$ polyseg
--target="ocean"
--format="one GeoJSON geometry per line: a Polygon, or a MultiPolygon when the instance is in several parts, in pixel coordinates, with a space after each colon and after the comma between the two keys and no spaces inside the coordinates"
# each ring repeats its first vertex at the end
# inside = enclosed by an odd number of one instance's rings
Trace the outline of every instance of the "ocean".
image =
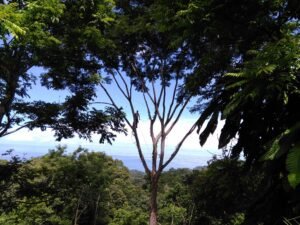
{"type": "MultiPolygon", "coordinates": [[[[92,151],[99,151],[104,153],[110,156],[114,159],[121,160],[126,167],[131,170],[136,170],[143,171],[143,167],[138,155],[137,151],[131,147],[129,150],[128,146],[116,146],[93,144],[88,144],[80,147],[86,148],[92,151]]],[[[207,165],[207,161],[211,159],[213,155],[206,151],[202,149],[195,150],[191,149],[184,149],[183,147],[166,169],[175,168],[187,168],[192,169],[196,167],[203,166],[207,165]]],[[[0,157],[3,159],[7,159],[7,156],[1,156],[5,152],[10,149],[13,149],[13,155],[17,155],[22,158],[28,159],[41,156],[47,153],[51,149],[55,149],[55,146],[42,145],[40,144],[37,145],[30,143],[23,144],[19,143],[2,143],[0,148],[0,157]]],[[[149,166],[152,158],[148,147],[146,150],[145,157],[149,166]]],[[[67,151],[70,152],[79,146],[68,145],[67,151]]],[[[170,156],[170,152],[166,152],[166,157],[170,156]]]]}

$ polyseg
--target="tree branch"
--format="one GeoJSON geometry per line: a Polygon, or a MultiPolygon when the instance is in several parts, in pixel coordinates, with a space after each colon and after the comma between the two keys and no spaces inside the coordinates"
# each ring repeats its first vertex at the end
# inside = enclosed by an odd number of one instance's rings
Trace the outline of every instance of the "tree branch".
{"type": "MultiPolygon", "coordinates": [[[[189,102],[191,98],[191,96],[187,98],[187,99],[180,110],[176,118],[172,124],[168,129],[166,132],[166,134],[167,136],[176,124],[181,116],[184,110],[189,102]]],[[[173,114],[172,113],[172,117],[170,117],[169,121],[165,124],[169,124],[167,123],[170,122],[172,118],[175,115],[173,114]]]]}
{"type": "Polygon", "coordinates": [[[141,147],[138,135],[136,128],[134,128],[133,131],[136,143],[136,144],[138,151],[139,156],[144,168],[146,173],[149,175],[150,175],[150,171],[146,161],[143,153],[141,147]]]}
{"type": "Polygon", "coordinates": [[[175,148],[175,149],[168,160],[158,169],[161,171],[163,171],[174,158],[176,156],[180,149],[182,145],[188,136],[195,130],[197,126],[197,122],[195,123],[194,123],[192,127],[190,129],[184,136],[182,139],[175,148]]]}
{"type": "Polygon", "coordinates": [[[151,122],[152,118],[152,117],[148,102],[146,98],[144,91],[143,93],[143,97],[147,110],[148,117],[151,122]]]}
{"type": "Polygon", "coordinates": [[[7,129],[5,132],[1,131],[0,137],[3,137],[14,133],[26,127],[28,127],[29,123],[26,124],[19,127],[14,130],[7,132],[6,133],[7,129]]]}
{"type": "MultiPolygon", "coordinates": [[[[124,117],[126,118],[124,118],[126,122],[133,132],[135,139],[135,140],[139,155],[140,158],[146,173],[149,174],[150,174],[150,170],[149,169],[142,151],[141,146],[139,140],[138,134],[136,129],[137,128],[133,126],[128,119],[128,118],[124,117]]],[[[115,108],[115,109],[119,110],[119,108],[108,91],[101,82],[100,84],[101,88],[102,88],[110,100],[112,104],[115,108]]],[[[129,103],[131,108],[132,115],[134,118],[134,110],[132,102],[133,101],[129,98],[125,98],[127,99],[129,103]]],[[[134,121],[133,122],[134,124],[134,121]]]]}
{"type": "Polygon", "coordinates": [[[127,89],[126,87],[127,93],[128,94],[126,94],[120,85],[115,76],[113,72],[111,72],[111,74],[113,78],[116,83],[118,88],[126,99],[130,98],[129,97],[129,94],[127,89]]]}
{"type": "Polygon", "coordinates": [[[163,104],[162,102],[163,106],[163,111],[162,115],[163,123],[165,121],[166,107],[166,85],[163,85],[163,104]]]}
{"type": "Polygon", "coordinates": [[[127,84],[123,76],[118,69],[115,69],[121,78],[123,82],[123,83],[125,86],[128,97],[129,98],[131,98],[131,88],[130,86],[130,91],[127,84]]]}
{"type": "Polygon", "coordinates": [[[111,103],[107,102],[93,102],[88,104],[92,105],[95,104],[101,104],[106,105],[115,106],[111,103]]]}
{"type": "MultiPolygon", "coordinates": [[[[114,101],[107,89],[106,89],[102,83],[100,83],[100,87],[103,89],[107,96],[110,100],[112,105],[115,109],[120,110],[116,103],[114,101]]],[[[127,118],[126,117],[124,118],[128,126],[129,126],[132,130],[133,126],[127,118]]]]}
{"type": "Polygon", "coordinates": [[[171,103],[169,108],[167,116],[167,119],[168,121],[171,115],[172,110],[175,100],[176,96],[176,92],[178,85],[178,80],[179,82],[178,76],[176,76],[175,85],[173,91],[171,103]]]}

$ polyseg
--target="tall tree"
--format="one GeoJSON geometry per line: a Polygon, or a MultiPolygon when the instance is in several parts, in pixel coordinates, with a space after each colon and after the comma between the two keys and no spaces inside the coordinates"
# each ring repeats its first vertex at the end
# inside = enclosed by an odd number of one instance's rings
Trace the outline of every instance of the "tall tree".
{"type": "Polygon", "coordinates": [[[191,93],[184,92],[184,83],[186,78],[193,72],[194,64],[191,60],[189,50],[183,41],[182,43],[173,29],[178,28],[177,21],[175,17],[176,13],[181,7],[182,1],[169,3],[165,1],[161,2],[149,3],[138,1],[126,3],[123,0],[117,6],[118,18],[111,34],[116,46],[114,53],[117,59],[114,64],[110,63],[106,68],[107,78],[108,82],[114,82],[115,87],[120,91],[118,96],[115,91],[111,92],[104,82],[100,84],[101,87],[107,95],[111,106],[118,110],[125,107],[118,102],[120,95],[126,100],[129,110],[129,114],[125,120],[133,135],[138,153],[146,173],[149,177],[151,186],[150,201],[150,214],[149,225],[156,225],[158,220],[158,208],[157,201],[158,183],[162,172],[171,162],[177,154],[185,140],[196,129],[196,123],[188,129],[183,137],[178,138],[178,144],[174,148],[170,156],[166,157],[166,140],[179,120],[191,99],[191,93]],[[140,119],[139,110],[141,106],[147,117],[149,124],[149,133],[152,143],[152,155],[150,164],[147,163],[144,153],[145,149],[141,142],[141,128],[139,122],[140,119]],[[142,105],[138,105],[136,101],[138,94],[143,101],[142,105]]]}

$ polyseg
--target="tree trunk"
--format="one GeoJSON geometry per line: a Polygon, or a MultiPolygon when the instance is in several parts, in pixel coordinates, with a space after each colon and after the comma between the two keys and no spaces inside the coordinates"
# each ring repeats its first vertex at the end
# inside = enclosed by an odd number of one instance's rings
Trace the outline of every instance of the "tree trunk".
{"type": "Polygon", "coordinates": [[[158,182],[158,177],[155,175],[151,177],[151,188],[150,205],[150,216],[149,225],[157,225],[157,200],[158,182]]]}

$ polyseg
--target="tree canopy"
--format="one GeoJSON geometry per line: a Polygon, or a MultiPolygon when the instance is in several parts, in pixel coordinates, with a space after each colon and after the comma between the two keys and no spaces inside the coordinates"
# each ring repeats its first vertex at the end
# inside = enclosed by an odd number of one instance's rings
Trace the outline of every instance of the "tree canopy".
{"type": "MultiPolygon", "coordinates": [[[[0,1],[0,138],[24,128],[53,129],[58,140],[71,137],[76,133],[83,138],[90,138],[93,133],[101,134],[100,142],[115,140],[116,132],[126,132],[125,123],[132,129],[140,158],[150,182],[152,211],[156,213],[159,180],[162,172],[175,156],[188,135],[198,127],[200,145],[204,145],[209,135],[214,133],[220,120],[225,120],[219,140],[219,148],[231,146],[227,160],[210,164],[207,171],[200,175],[197,185],[215,187],[215,192],[223,192],[219,204],[210,204],[215,198],[205,198],[212,193],[205,189],[195,193],[198,202],[197,206],[206,208],[205,217],[216,223],[223,220],[229,223],[235,212],[249,224],[260,222],[267,224],[279,223],[286,216],[296,216],[299,199],[291,200],[299,195],[300,173],[300,120],[297,108],[300,102],[299,81],[300,56],[299,21],[300,6],[297,0],[255,0],[251,1],[187,0],[166,1],[162,0],[149,1],[139,0],[118,1],[108,0],[79,1],[39,0],[0,1]],[[242,210],[234,200],[229,189],[238,190],[233,181],[232,173],[242,174],[242,169],[251,172],[261,170],[263,179],[257,179],[260,186],[244,192],[261,191],[252,208],[247,210],[243,195],[238,197],[243,201],[242,210]],[[191,111],[200,113],[199,118],[178,144],[170,158],[165,158],[165,140],[192,97],[200,99],[191,111]],[[139,142],[138,127],[139,115],[132,96],[137,93],[142,94],[150,126],[150,135],[153,142],[152,165],[147,164],[139,142]],[[36,82],[51,90],[65,90],[69,93],[63,102],[30,101],[28,90],[34,88],[36,82]],[[123,108],[113,100],[120,97],[110,94],[106,86],[114,82],[129,104],[129,113],[123,112],[123,108]],[[110,101],[110,106],[105,108],[92,108],[91,103],[99,96],[98,87],[103,89],[110,101]],[[232,206],[219,213],[215,213],[210,209],[228,204],[233,201],[232,206]],[[31,68],[43,68],[43,74],[31,74],[31,68]],[[153,126],[156,120],[162,129],[155,135],[153,126]],[[167,89],[171,89],[171,103],[167,103],[167,89]],[[219,167],[225,167],[225,176],[219,175],[219,167]],[[257,213],[263,207],[267,216],[257,213]],[[242,155],[246,159],[244,164],[238,160],[242,155]],[[210,178],[220,181],[212,184],[210,178]],[[197,197],[205,199],[202,203],[197,197]]],[[[162,222],[171,220],[175,223],[186,223],[192,220],[180,220],[181,215],[188,215],[192,209],[184,205],[179,198],[174,202],[162,202],[162,222]]],[[[94,199],[81,193],[84,187],[97,196],[97,190],[84,186],[88,182],[83,176],[78,185],[81,189],[72,190],[76,196],[70,196],[69,203],[76,199],[77,209],[74,218],[79,218],[86,207],[95,211],[94,199]],[[81,197],[86,199],[86,205],[82,205],[81,197]]],[[[132,224],[144,223],[145,215],[138,208],[133,211],[139,215],[136,219],[133,212],[127,212],[130,204],[120,208],[111,223],[132,224]]],[[[5,174],[8,181],[3,187],[10,186],[14,172],[19,169],[18,161],[12,167],[12,172],[5,174]]],[[[178,185],[173,191],[178,193],[188,188],[178,185]]],[[[115,187],[114,194],[121,196],[118,200],[124,203],[122,194],[115,187]]],[[[97,186],[110,179],[87,174],[102,181],[97,186]]],[[[28,193],[34,193],[39,188],[29,185],[28,193]]],[[[58,160],[72,164],[61,154],[58,160]]],[[[242,186],[251,181],[244,179],[237,183],[242,186]]],[[[31,177],[26,172],[32,169],[28,166],[22,175],[31,177]]],[[[47,207],[46,212],[52,212],[57,209],[47,207]]],[[[20,206],[20,211],[26,212],[26,207],[20,206]]],[[[59,175],[64,169],[54,172],[59,175]]],[[[152,224],[157,224],[157,216],[152,224]]],[[[167,198],[176,198],[170,194],[167,198]]],[[[71,170],[76,172],[77,167],[71,170]]]]}
{"type": "MultiPolygon", "coordinates": [[[[300,182],[296,174],[297,160],[299,130],[298,126],[299,118],[296,108],[299,102],[299,8],[294,1],[243,1],[236,5],[233,0],[222,3],[215,1],[204,1],[200,3],[196,1],[189,4],[188,8],[180,13],[188,20],[188,29],[198,30],[194,32],[190,30],[191,35],[188,39],[194,54],[200,62],[199,68],[189,88],[202,95],[200,87],[208,85],[209,89],[203,96],[209,99],[208,103],[198,121],[198,127],[200,131],[205,120],[209,119],[208,125],[200,133],[200,144],[204,144],[208,136],[213,133],[218,122],[218,114],[226,121],[220,136],[219,148],[226,146],[231,141],[237,137],[237,141],[232,150],[232,157],[238,157],[243,152],[249,165],[263,159],[279,159],[273,162],[287,160],[287,169],[290,173],[289,180],[292,186],[296,186],[300,182]],[[209,46],[210,52],[204,51],[209,46]],[[213,85],[209,84],[213,78],[213,85]],[[289,151],[292,155],[287,157],[289,151]]],[[[286,173],[286,166],[282,163],[282,172],[286,173]]],[[[198,109],[196,105],[194,111],[203,109],[201,103],[198,109]]]]}
{"type": "Polygon", "coordinates": [[[102,134],[101,142],[106,140],[110,142],[115,136],[112,131],[122,132],[123,126],[121,121],[122,113],[111,108],[100,110],[90,107],[89,102],[95,98],[95,86],[100,79],[96,72],[102,67],[100,62],[105,55],[105,50],[110,44],[103,36],[104,29],[113,19],[112,10],[113,2],[107,1],[77,1],[75,5],[73,1],[50,1],[6,1],[0,5],[0,33],[1,39],[0,44],[1,58],[0,83],[1,89],[0,96],[1,100],[0,113],[1,130],[0,136],[4,136],[24,127],[45,129],[49,127],[53,129],[58,139],[72,137],[76,132],[81,137],[89,138],[91,133],[94,132],[102,134]],[[28,90],[34,86],[36,82],[49,89],[56,90],[68,90],[69,94],[63,103],[38,101],[32,102],[28,100],[28,90]],[[40,75],[31,73],[30,69],[35,67],[43,68],[44,72],[40,75]],[[96,55],[92,52],[102,52],[96,55]]]}

